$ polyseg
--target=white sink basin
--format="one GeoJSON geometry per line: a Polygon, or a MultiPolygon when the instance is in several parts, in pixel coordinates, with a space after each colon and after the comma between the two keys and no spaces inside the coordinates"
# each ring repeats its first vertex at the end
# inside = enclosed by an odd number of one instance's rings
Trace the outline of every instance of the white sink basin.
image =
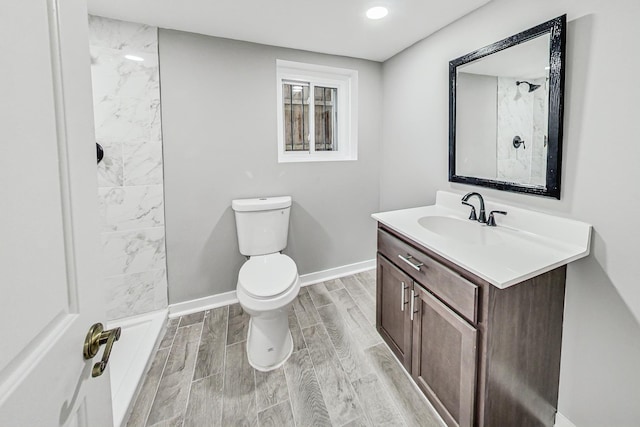
{"type": "Polygon", "coordinates": [[[453,239],[461,243],[471,245],[492,245],[499,244],[503,242],[498,230],[492,227],[488,227],[477,222],[466,219],[460,219],[452,217],[442,216],[425,216],[418,219],[418,224],[428,230],[443,237],[453,239]]]}
{"type": "Polygon", "coordinates": [[[508,287],[588,255],[590,248],[591,225],[585,223],[485,200],[487,214],[492,210],[505,210],[509,215],[496,217],[497,227],[489,227],[476,221],[468,220],[469,208],[460,204],[462,194],[438,191],[435,205],[373,214],[372,217],[382,224],[456,264],[499,288],[508,287]]]}

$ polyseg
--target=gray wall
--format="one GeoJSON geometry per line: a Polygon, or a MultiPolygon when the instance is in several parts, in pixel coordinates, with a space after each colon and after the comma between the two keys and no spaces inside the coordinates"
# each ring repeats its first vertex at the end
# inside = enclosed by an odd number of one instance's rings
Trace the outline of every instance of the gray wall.
{"type": "Polygon", "coordinates": [[[457,77],[457,94],[456,113],[458,118],[458,123],[465,123],[456,129],[457,153],[456,174],[466,176],[476,176],[486,178],[495,179],[497,175],[497,130],[498,122],[497,105],[498,77],[467,73],[459,73],[457,77]]]}
{"type": "Polygon", "coordinates": [[[640,145],[634,135],[640,135],[640,85],[636,84],[640,61],[637,45],[640,35],[640,2],[633,0],[600,1],[596,0],[541,0],[533,3],[523,0],[495,0],[384,63],[384,116],[380,197],[382,210],[432,204],[437,189],[448,189],[460,191],[479,190],[490,200],[499,200],[588,222],[594,225],[592,256],[568,266],[559,405],[559,411],[580,427],[623,426],[638,425],[640,388],[640,287],[637,275],[640,201],[640,145]],[[477,187],[451,184],[447,181],[448,61],[564,13],[568,13],[568,57],[565,98],[565,123],[562,201],[487,190],[477,187]]]}
{"type": "Polygon", "coordinates": [[[232,199],[290,194],[293,198],[289,244],[286,252],[296,261],[300,275],[375,258],[375,223],[369,216],[379,208],[379,188],[378,175],[381,139],[382,67],[380,63],[273,47],[168,30],[159,30],[161,74],[162,117],[165,163],[166,239],[170,304],[234,290],[238,271],[244,260],[238,251],[234,218],[230,205],[232,199]],[[359,71],[359,136],[357,161],[277,164],[276,81],[276,58],[354,69],[359,71]]]}

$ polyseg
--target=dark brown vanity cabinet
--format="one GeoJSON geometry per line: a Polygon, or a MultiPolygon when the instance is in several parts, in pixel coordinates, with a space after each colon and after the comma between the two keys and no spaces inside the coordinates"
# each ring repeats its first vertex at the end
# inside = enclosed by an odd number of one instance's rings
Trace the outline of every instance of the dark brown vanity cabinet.
{"type": "Polygon", "coordinates": [[[550,426],[554,424],[558,385],[565,271],[564,266],[504,289],[499,289],[427,249],[381,225],[378,232],[376,327],[378,331],[416,383],[449,426],[473,426],[490,427],[513,426],[550,426]]]}
{"type": "Polygon", "coordinates": [[[377,299],[376,322],[377,328],[393,352],[407,370],[411,370],[412,326],[411,318],[410,291],[414,280],[384,258],[379,256],[377,260],[377,299]]]}

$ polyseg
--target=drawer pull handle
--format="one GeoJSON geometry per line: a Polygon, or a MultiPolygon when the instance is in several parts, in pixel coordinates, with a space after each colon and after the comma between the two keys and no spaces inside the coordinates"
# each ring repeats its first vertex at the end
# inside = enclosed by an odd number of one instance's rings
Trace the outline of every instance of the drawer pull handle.
{"type": "Polygon", "coordinates": [[[404,311],[404,307],[407,303],[408,305],[408,301],[405,301],[405,290],[409,288],[410,287],[406,286],[405,282],[401,282],[401,311],[404,311]]]}
{"type": "Polygon", "coordinates": [[[414,269],[418,271],[421,271],[421,267],[425,264],[423,263],[415,264],[410,260],[414,258],[410,255],[408,253],[406,257],[404,256],[399,254],[398,257],[414,269]]]}

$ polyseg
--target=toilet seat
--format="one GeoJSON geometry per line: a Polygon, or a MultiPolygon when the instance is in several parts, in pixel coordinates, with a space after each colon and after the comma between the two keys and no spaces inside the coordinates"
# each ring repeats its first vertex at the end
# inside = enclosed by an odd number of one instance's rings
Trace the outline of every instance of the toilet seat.
{"type": "Polygon", "coordinates": [[[279,253],[265,255],[253,256],[241,267],[238,277],[238,285],[247,295],[257,299],[270,299],[275,298],[287,292],[291,287],[295,285],[298,279],[297,267],[294,261],[287,256],[279,253]]]}

